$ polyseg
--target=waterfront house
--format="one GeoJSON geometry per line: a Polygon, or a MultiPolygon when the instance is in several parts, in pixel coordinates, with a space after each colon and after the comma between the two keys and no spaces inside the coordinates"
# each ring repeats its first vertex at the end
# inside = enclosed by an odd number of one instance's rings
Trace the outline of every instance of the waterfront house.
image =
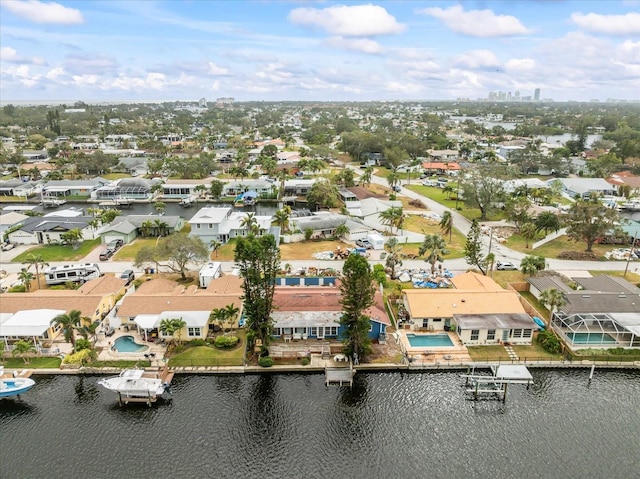
{"type": "MultiPolygon", "coordinates": [[[[274,293],[272,317],[274,321],[273,336],[287,340],[292,339],[341,339],[345,329],[340,325],[340,319],[343,313],[340,301],[342,297],[340,290],[334,286],[308,286],[303,288],[288,286],[277,286],[274,293]]],[[[373,306],[364,312],[370,319],[369,335],[371,339],[377,340],[381,334],[386,332],[386,328],[391,324],[386,313],[380,291],[376,290],[373,306]]]]}
{"type": "Polygon", "coordinates": [[[559,178],[557,179],[549,180],[548,184],[554,181],[559,181],[562,185],[563,192],[573,198],[588,199],[593,192],[599,196],[610,195],[617,195],[617,187],[611,184],[602,178],[559,178]]]}
{"type": "Polygon", "coordinates": [[[134,178],[125,178],[114,181],[107,185],[97,188],[92,194],[92,198],[96,200],[112,200],[118,198],[122,199],[143,200],[149,200],[152,196],[152,189],[158,180],[150,180],[143,178],[138,177],[134,178]]]}
{"type": "Polygon", "coordinates": [[[19,227],[7,235],[10,242],[17,244],[57,244],[63,242],[61,235],[68,232],[73,229],[78,229],[81,231],[83,240],[91,240],[97,237],[96,230],[89,224],[94,218],[89,216],[69,217],[46,216],[48,217],[31,217],[22,221],[19,227]]]}
{"type": "Polygon", "coordinates": [[[453,161],[449,162],[435,161],[427,161],[422,163],[422,168],[424,173],[428,175],[448,175],[453,176],[457,175],[461,168],[458,163],[453,161]]]}
{"type": "Polygon", "coordinates": [[[59,324],[52,322],[55,317],[64,313],[67,311],[56,309],[35,309],[26,309],[13,313],[8,313],[4,312],[0,313],[0,336],[1,340],[8,344],[15,341],[22,340],[33,341],[36,348],[44,341],[50,341],[56,339],[61,333],[61,328],[59,324]]]}
{"type": "MultiPolygon", "coordinates": [[[[226,245],[230,238],[245,237],[249,235],[249,228],[244,223],[247,213],[235,211],[229,206],[222,206],[220,207],[205,207],[200,209],[189,221],[191,225],[191,231],[189,235],[199,237],[206,245],[210,244],[214,240],[226,245]]],[[[259,236],[266,233],[275,234],[277,240],[280,234],[271,227],[272,216],[254,216],[260,231],[259,236]]]]}
{"type": "Polygon", "coordinates": [[[404,327],[411,330],[427,332],[456,331],[464,345],[478,345],[507,343],[520,344],[531,344],[533,332],[537,327],[522,305],[519,295],[516,291],[503,289],[490,278],[473,272],[468,272],[454,277],[451,281],[454,287],[450,289],[416,289],[403,291],[403,302],[409,318],[404,327]]]}
{"type": "Polygon", "coordinates": [[[23,181],[17,178],[4,181],[0,181],[0,196],[8,196],[29,197],[36,193],[40,190],[41,186],[40,182],[23,181]]]}
{"type": "Polygon", "coordinates": [[[284,196],[306,196],[311,189],[316,180],[314,179],[290,179],[284,181],[284,196]]]}
{"type": "Polygon", "coordinates": [[[571,278],[578,289],[574,289],[565,284],[560,277],[528,277],[531,292],[537,299],[544,290],[555,289],[563,293],[565,301],[553,314],[551,323],[553,328],[570,348],[610,348],[615,347],[640,348],[640,289],[623,278],[605,275],[598,275],[591,278],[571,278]]]}
{"type": "Polygon", "coordinates": [[[275,189],[275,193],[277,193],[277,187],[274,183],[263,180],[244,180],[240,181],[232,181],[224,184],[222,196],[232,196],[234,197],[250,191],[255,191],[259,196],[273,194],[275,189]]]}
{"type": "Polygon", "coordinates": [[[163,198],[170,199],[180,199],[194,195],[198,195],[200,190],[204,187],[205,191],[209,189],[211,182],[214,178],[207,178],[203,179],[177,180],[171,179],[166,181],[162,186],[163,187],[162,194],[163,198]]]}
{"type": "Polygon", "coordinates": [[[18,212],[13,211],[9,212],[0,214],[0,235],[6,231],[19,224],[25,220],[29,218],[29,216],[20,213],[18,212]]]}
{"type": "Polygon", "coordinates": [[[239,310],[235,323],[229,326],[236,329],[242,314],[242,279],[232,275],[212,279],[206,289],[201,289],[196,285],[184,286],[162,278],[151,280],[140,285],[134,293],[125,296],[114,317],[110,319],[112,327],[124,326],[137,329],[147,338],[158,337],[168,339],[159,329],[162,319],[182,318],[187,324],[181,332],[181,337],[187,340],[204,339],[216,325],[209,321],[209,315],[215,309],[221,309],[233,303],[239,310]]]}
{"type": "Polygon", "coordinates": [[[90,197],[94,191],[103,186],[110,184],[112,181],[97,177],[92,179],[80,180],[53,180],[48,182],[43,185],[42,192],[43,196],[52,197],[79,196],[83,196],[90,197]]]}

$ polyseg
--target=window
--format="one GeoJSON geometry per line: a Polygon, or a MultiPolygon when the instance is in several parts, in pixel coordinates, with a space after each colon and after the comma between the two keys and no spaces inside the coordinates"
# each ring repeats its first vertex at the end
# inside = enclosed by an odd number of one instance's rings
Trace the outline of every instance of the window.
{"type": "Polygon", "coordinates": [[[196,225],[196,229],[200,229],[201,228],[201,224],[196,224],[195,227],[196,225]]]}
{"type": "Polygon", "coordinates": [[[337,336],[338,327],[334,326],[330,326],[332,327],[325,327],[325,336],[337,336]]]}
{"type": "Polygon", "coordinates": [[[213,224],[210,224],[208,225],[209,229],[213,229],[213,224]]]}
{"type": "Polygon", "coordinates": [[[441,322],[442,320],[442,318],[433,318],[432,321],[435,322],[441,322]]]}
{"type": "Polygon", "coordinates": [[[372,332],[373,330],[373,323],[370,322],[369,332],[372,332]]]}
{"type": "Polygon", "coordinates": [[[511,337],[514,338],[521,338],[522,336],[522,329],[514,329],[513,328],[511,337]]]}
{"type": "Polygon", "coordinates": [[[427,319],[423,319],[423,323],[422,327],[425,328],[427,328],[429,323],[429,320],[427,319]]]}
{"type": "Polygon", "coordinates": [[[276,336],[281,336],[282,332],[281,334],[281,328],[274,328],[273,331],[273,335],[276,336]]]}
{"type": "Polygon", "coordinates": [[[479,338],[479,330],[475,329],[474,329],[472,330],[471,331],[471,335],[470,340],[473,341],[477,341],[479,338]]]}
{"type": "Polygon", "coordinates": [[[489,329],[487,332],[487,340],[495,340],[495,336],[496,330],[494,329],[489,329]]]}
{"type": "Polygon", "coordinates": [[[525,338],[531,338],[532,334],[532,330],[530,329],[525,329],[524,328],[522,337],[525,338]]]}
{"type": "Polygon", "coordinates": [[[310,328],[310,336],[317,336],[318,334],[318,328],[314,326],[310,328]]]}
{"type": "Polygon", "coordinates": [[[199,327],[189,327],[188,330],[188,336],[191,337],[197,337],[201,336],[201,328],[199,327]]]}

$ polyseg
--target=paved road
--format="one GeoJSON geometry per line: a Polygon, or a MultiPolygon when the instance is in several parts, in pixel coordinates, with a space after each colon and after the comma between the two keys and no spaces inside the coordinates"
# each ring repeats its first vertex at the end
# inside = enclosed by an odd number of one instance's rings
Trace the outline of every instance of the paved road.
{"type": "MultiPolygon", "coordinates": [[[[579,271],[592,270],[596,271],[613,270],[621,271],[625,269],[627,263],[623,261],[576,261],[548,259],[549,268],[558,271],[579,271]]],[[[408,189],[403,185],[400,194],[413,199],[419,199],[432,211],[441,215],[446,211],[451,211],[455,227],[465,235],[469,232],[471,222],[455,210],[450,210],[444,206],[430,199],[408,189]]],[[[518,266],[525,254],[511,249],[493,240],[491,247],[492,252],[496,255],[496,260],[509,261],[518,266]]],[[[33,246],[19,246],[8,252],[2,252],[0,256],[0,269],[10,273],[19,272],[23,264],[11,262],[14,257],[33,246]]],[[[288,262],[294,269],[312,266],[322,268],[329,268],[342,269],[343,261],[325,261],[311,259],[298,261],[282,260],[283,265],[288,262]]],[[[101,271],[119,273],[129,268],[141,274],[141,269],[135,269],[132,262],[99,261],[101,271]]],[[[444,266],[453,272],[464,271],[470,268],[463,258],[456,259],[445,259],[444,266]]],[[[404,260],[403,267],[413,269],[426,269],[429,265],[423,260],[404,260]]],[[[97,257],[103,247],[98,247],[84,259],[88,262],[98,262],[97,257]]],[[[389,187],[386,179],[373,175],[371,183],[389,187]]],[[[640,272],[640,263],[636,261],[629,264],[629,271],[640,272]]],[[[223,272],[231,272],[234,266],[233,262],[223,262],[223,272]]],[[[489,235],[483,235],[483,243],[487,251],[489,247],[489,235]]],[[[357,168],[352,168],[357,176],[363,172],[357,168]]],[[[65,262],[51,263],[51,266],[65,264],[65,262]]],[[[373,260],[372,263],[384,263],[379,260],[373,260]]],[[[197,269],[197,265],[193,265],[193,269],[197,269]]]]}

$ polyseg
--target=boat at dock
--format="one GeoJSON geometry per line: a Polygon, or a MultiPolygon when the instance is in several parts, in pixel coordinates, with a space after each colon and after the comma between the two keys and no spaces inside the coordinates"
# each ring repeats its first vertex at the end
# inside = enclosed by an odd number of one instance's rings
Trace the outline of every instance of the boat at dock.
{"type": "Polygon", "coordinates": [[[162,371],[148,371],[136,368],[123,370],[118,376],[102,379],[97,384],[117,394],[119,405],[133,403],[145,403],[150,406],[166,394],[171,395],[170,383],[174,373],[170,371],[166,368],[162,371]]]}
{"type": "Polygon", "coordinates": [[[116,198],[114,199],[100,202],[97,206],[104,207],[115,207],[126,208],[130,207],[133,203],[133,199],[121,198],[116,198]]]}
{"type": "Polygon", "coordinates": [[[47,197],[43,197],[41,200],[41,204],[43,208],[55,208],[63,205],[67,203],[67,201],[63,199],[47,197]]]}
{"type": "Polygon", "coordinates": [[[620,205],[621,209],[625,211],[640,211],[640,201],[634,201],[625,202],[620,205]]]}
{"type": "Polygon", "coordinates": [[[197,201],[197,196],[195,195],[190,195],[182,198],[180,202],[179,201],[180,206],[185,207],[189,207],[195,205],[197,201]]]}
{"type": "Polygon", "coordinates": [[[4,366],[0,366],[0,398],[16,396],[26,392],[32,388],[35,384],[34,380],[30,379],[31,371],[29,370],[25,370],[19,373],[15,372],[12,374],[4,374],[4,366]]]}

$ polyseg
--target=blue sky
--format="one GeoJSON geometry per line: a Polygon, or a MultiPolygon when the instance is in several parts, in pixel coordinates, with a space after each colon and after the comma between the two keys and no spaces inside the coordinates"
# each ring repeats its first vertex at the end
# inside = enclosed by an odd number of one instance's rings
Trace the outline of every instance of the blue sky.
{"type": "Polygon", "coordinates": [[[262,100],[345,101],[486,98],[489,91],[520,92],[524,97],[540,87],[542,98],[583,101],[612,98],[640,101],[640,1],[580,1],[558,0],[502,1],[396,1],[384,2],[282,1],[94,1],[0,0],[0,98],[1,102],[33,100],[191,100],[233,97],[240,101],[262,100]]]}

